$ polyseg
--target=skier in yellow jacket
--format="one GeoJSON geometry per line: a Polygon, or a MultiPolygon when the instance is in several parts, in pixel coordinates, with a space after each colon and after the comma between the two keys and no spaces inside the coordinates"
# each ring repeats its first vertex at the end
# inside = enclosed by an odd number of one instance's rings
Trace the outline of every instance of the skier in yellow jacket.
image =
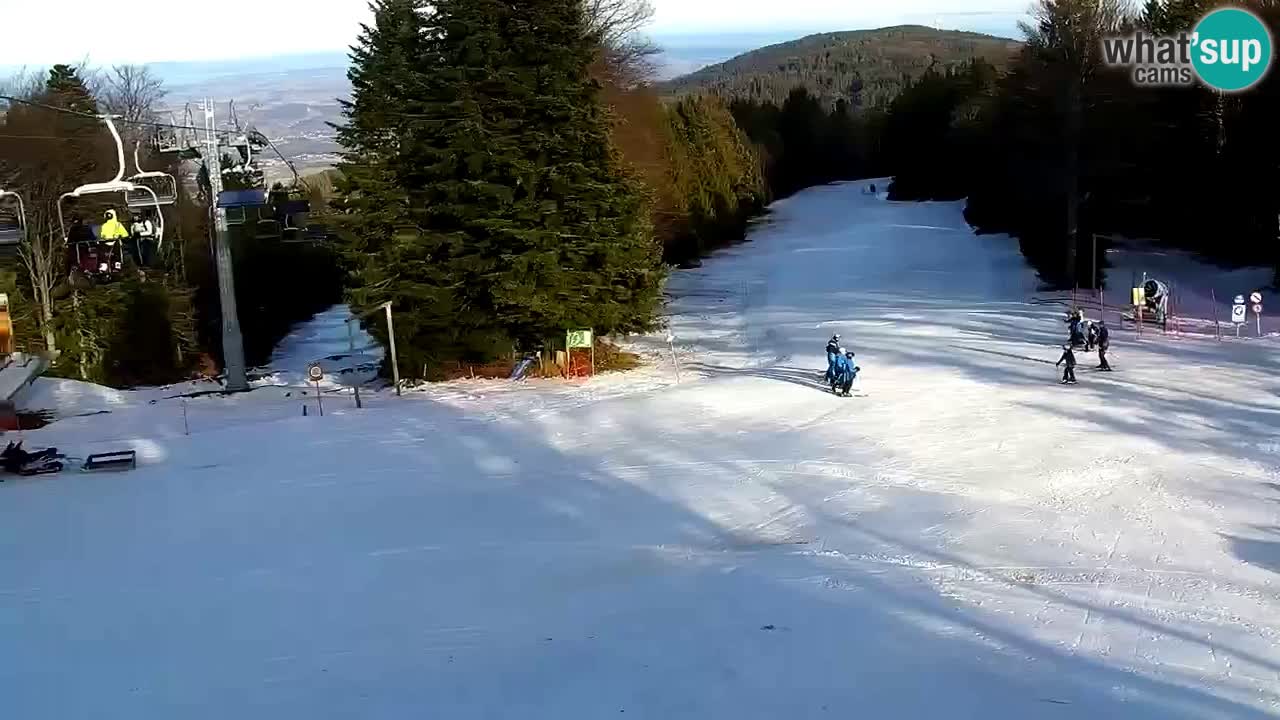
{"type": "Polygon", "coordinates": [[[101,240],[108,243],[113,243],[117,241],[124,240],[129,237],[129,233],[125,226],[117,219],[115,210],[107,210],[105,214],[106,221],[101,226],[99,235],[101,240]]]}
{"type": "Polygon", "coordinates": [[[105,216],[106,220],[99,230],[99,239],[107,248],[107,258],[98,258],[107,262],[100,262],[99,271],[105,273],[113,270],[119,272],[122,268],[124,241],[129,238],[129,231],[117,218],[115,210],[106,210],[105,216]]]}

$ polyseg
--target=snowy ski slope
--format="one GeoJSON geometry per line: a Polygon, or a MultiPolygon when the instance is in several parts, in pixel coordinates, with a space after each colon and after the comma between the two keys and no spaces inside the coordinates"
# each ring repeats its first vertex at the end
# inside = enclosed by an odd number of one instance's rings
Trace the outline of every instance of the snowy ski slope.
{"type": "MultiPolygon", "coordinates": [[[[970,235],[955,204],[893,204],[848,184],[814,189],[779,203],[751,240],[671,279],[671,323],[683,366],[677,386],[664,336],[636,340],[651,366],[578,384],[463,382],[397,397],[380,392],[358,413],[339,395],[326,399],[326,417],[300,417],[301,397],[284,387],[188,401],[188,437],[177,400],[153,394],[99,393],[111,414],[68,419],[27,435],[29,444],[53,443],[71,452],[126,443],[147,451],[137,472],[103,477],[74,474],[0,483],[0,717],[24,718],[681,718],[1256,718],[1280,716],[1280,399],[1275,340],[1221,342],[1114,332],[1113,374],[1092,373],[1084,353],[1078,387],[1056,385],[1062,307],[1033,303],[1035,280],[1008,238],[970,235]],[[867,398],[839,399],[821,389],[824,340],[837,330],[857,352],[867,398]]],[[[65,381],[44,388],[85,410],[97,394],[65,381]]]]}

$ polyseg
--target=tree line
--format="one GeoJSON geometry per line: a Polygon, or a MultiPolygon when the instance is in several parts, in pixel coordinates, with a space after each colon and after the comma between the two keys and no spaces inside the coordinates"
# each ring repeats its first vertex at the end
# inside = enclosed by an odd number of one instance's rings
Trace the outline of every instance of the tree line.
{"type": "MultiPolygon", "coordinates": [[[[893,196],[903,199],[968,199],[966,217],[979,231],[1013,233],[1045,282],[1056,287],[1094,286],[1093,267],[1105,268],[1106,237],[1097,244],[1099,257],[1093,258],[1093,234],[1154,238],[1168,245],[1190,249],[1222,262],[1276,265],[1280,186],[1280,79],[1274,72],[1249,91],[1228,96],[1203,86],[1136,87],[1127,69],[1107,66],[1102,59],[1102,38],[1140,31],[1161,37],[1190,30],[1216,4],[1207,0],[1149,0],[1134,11],[1116,0],[1042,0],[1024,31],[1027,41],[1006,74],[999,76],[979,67],[953,73],[928,73],[909,86],[891,106],[886,139],[893,162],[893,196]]],[[[1280,27],[1280,5],[1263,0],[1236,3],[1253,9],[1274,30],[1280,27]]]]}
{"type": "Polygon", "coordinates": [[[1017,42],[975,33],[937,30],[917,25],[818,34],[759,49],[662,84],[663,91],[673,94],[710,94],[729,99],[782,105],[796,88],[803,88],[829,109],[842,99],[853,109],[883,107],[892,101],[909,81],[931,68],[942,70],[980,58],[1001,68],[1016,51],[1017,42]]]}
{"type": "MultiPolygon", "coordinates": [[[[1140,28],[1163,35],[1190,27],[1206,8],[1195,0],[1149,0],[1141,13],[1127,14],[1118,0],[1041,0],[1026,40],[1006,69],[981,57],[931,64],[873,107],[793,87],[781,101],[744,94],[664,96],[650,80],[655,49],[636,34],[653,11],[644,0],[377,0],[350,58],[352,92],[336,130],[344,151],[339,168],[323,177],[321,212],[338,232],[334,249],[301,252],[236,229],[237,290],[251,363],[263,361],[290,325],[344,295],[357,311],[393,302],[400,364],[405,377],[435,377],[449,362],[480,362],[555,345],[567,329],[592,328],[600,335],[646,331],[660,323],[665,269],[737,240],[769,201],[823,182],[892,175],[891,195],[906,200],[967,198],[966,217],[979,231],[1012,233],[1047,282],[1060,286],[1090,283],[1084,240],[1093,232],[1144,235],[1243,262],[1273,261],[1278,199],[1277,83],[1274,74],[1251,92],[1227,97],[1201,88],[1136,89],[1125,74],[1100,63],[1101,36],[1140,28]]],[[[158,270],[108,285],[77,287],[64,276],[53,202],[70,186],[111,175],[113,149],[93,120],[13,104],[0,134],[0,185],[23,188],[30,197],[30,231],[15,271],[0,277],[21,313],[20,340],[63,352],[58,372],[116,384],[168,381],[219,355],[217,293],[209,242],[208,185],[186,181],[172,226],[176,235],[158,270]]],[[[22,91],[43,104],[87,112],[145,113],[164,93],[136,72],[118,75],[135,107],[64,65],[22,91]]],[[[1256,8],[1275,25],[1276,6],[1256,0],[1256,8]]]]}

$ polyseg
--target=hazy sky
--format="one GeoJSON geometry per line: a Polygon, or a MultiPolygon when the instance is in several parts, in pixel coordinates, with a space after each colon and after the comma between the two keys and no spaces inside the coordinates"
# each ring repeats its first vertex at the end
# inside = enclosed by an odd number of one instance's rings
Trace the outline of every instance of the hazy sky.
{"type": "MultiPolygon", "coordinates": [[[[87,57],[93,63],[226,59],[344,49],[354,39],[359,22],[369,17],[366,0],[220,0],[204,3],[182,0],[0,0],[0,65],[46,65],[53,62],[77,62],[87,57]]],[[[658,12],[651,30],[654,34],[721,33],[752,31],[812,31],[865,28],[904,23],[936,24],[946,28],[1012,28],[1019,14],[1029,6],[1031,0],[675,0],[652,0],[658,12]]]]}

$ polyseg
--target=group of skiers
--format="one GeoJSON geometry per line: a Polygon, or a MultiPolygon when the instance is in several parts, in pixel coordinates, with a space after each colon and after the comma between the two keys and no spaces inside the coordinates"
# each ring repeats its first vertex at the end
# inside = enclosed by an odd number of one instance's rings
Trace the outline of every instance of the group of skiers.
{"type": "Polygon", "coordinates": [[[119,219],[115,209],[104,212],[104,222],[95,229],[78,218],[74,218],[68,235],[72,265],[87,275],[106,274],[122,270],[123,253],[127,252],[139,267],[148,267],[151,263],[158,244],[157,224],[150,213],[133,213],[128,227],[119,219]]]}
{"type": "Polygon", "coordinates": [[[854,362],[855,353],[841,346],[841,340],[839,334],[834,334],[828,342],[826,348],[828,367],[825,377],[826,382],[830,383],[833,394],[847,397],[851,395],[852,385],[860,369],[854,362]]]}
{"type": "Polygon", "coordinates": [[[1096,346],[1099,357],[1098,370],[1110,372],[1112,369],[1107,359],[1107,353],[1109,349],[1109,330],[1102,319],[1095,323],[1086,320],[1081,309],[1074,309],[1069,312],[1065,321],[1069,328],[1069,342],[1063,346],[1063,353],[1055,367],[1064,366],[1063,377],[1060,384],[1076,384],[1075,369],[1077,362],[1073,350],[1083,347],[1086,352],[1092,352],[1096,346]]]}

